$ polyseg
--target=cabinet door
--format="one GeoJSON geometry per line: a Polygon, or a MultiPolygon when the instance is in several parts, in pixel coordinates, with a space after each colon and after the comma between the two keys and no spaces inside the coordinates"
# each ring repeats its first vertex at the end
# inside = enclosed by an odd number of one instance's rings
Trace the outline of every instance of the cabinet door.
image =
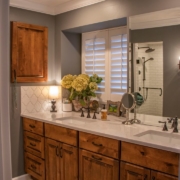
{"type": "Polygon", "coordinates": [[[149,170],[145,168],[133,165],[128,163],[122,162],[121,161],[120,174],[120,180],[150,180],[150,170],[149,170]]]}
{"type": "Polygon", "coordinates": [[[118,180],[119,178],[119,170],[118,172],[119,167],[119,163],[118,161],[111,158],[108,158],[104,156],[84,150],[79,150],[80,154],[79,153],[80,157],[80,180],[118,180]]]}
{"type": "Polygon", "coordinates": [[[155,171],[151,171],[151,180],[178,180],[178,177],[172,176],[162,173],[155,171]]]}
{"type": "Polygon", "coordinates": [[[61,179],[64,180],[78,180],[78,152],[77,148],[69,145],[63,144],[60,150],[61,164],[61,179]]]}
{"type": "Polygon", "coordinates": [[[12,48],[11,46],[12,52],[12,63],[11,68],[12,82],[14,82],[16,77],[16,82],[39,82],[46,81],[47,79],[47,41],[48,37],[47,28],[45,27],[17,22],[12,22],[12,48]]]}
{"type": "Polygon", "coordinates": [[[46,138],[45,143],[45,153],[46,169],[46,180],[60,180],[60,160],[59,158],[60,154],[59,149],[61,146],[61,144],[57,141],[56,141],[46,138]]]}

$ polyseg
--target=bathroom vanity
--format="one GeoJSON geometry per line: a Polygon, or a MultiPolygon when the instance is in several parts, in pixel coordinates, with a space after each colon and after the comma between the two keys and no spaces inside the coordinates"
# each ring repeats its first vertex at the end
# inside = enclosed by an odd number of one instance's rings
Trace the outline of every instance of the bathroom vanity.
{"type": "Polygon", "coordinates": [[[115,180],[178,180],[179,164],[179,158],[180,146],[179,144],[172,146],[173,141],[171,142],[168,137],[173,135],[170,133],[166,133],[167,137],[167,142],[158,142],[157,139],[149,141],[147,140],[151,135],[148,136],[148,132],[157,132],[161,134],[161,128],[141,125],[126,126],[117,121],[104,121],[81,118],[77,114],[69,113],[64,113],[57,115],[58,118],[52,119],[50,115],[39,113],[23,114],[24,143],[25,165],[25,171],[32,176],[32,179],[45,180],[115,180]],[[147,138],[145,138],[135,135],[142,134],[142,132],[147,132],[147,138]]]}

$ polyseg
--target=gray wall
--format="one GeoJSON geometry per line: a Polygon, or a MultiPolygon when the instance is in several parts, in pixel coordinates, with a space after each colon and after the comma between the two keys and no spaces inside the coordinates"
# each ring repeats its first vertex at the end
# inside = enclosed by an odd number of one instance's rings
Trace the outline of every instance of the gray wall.
{"type": "Polygon", "coordinates": [[[10,86],[9,79],[10,75],[9,74],[9,68],[10,64],[9,59],[9,39],[10,35],[9,30],[9,1],[7,0],[0,0],[0,179],[3,180],[11,180],[11,171],[12,167],[11,166],[11,157],[10,130],[10,107],[9,100],[9,84],[10,86]]]}
{"type": "Polygon", "coordinates": [[[104,2],[98,3],[93,5],[75,10],[65,13],[56,16],[56,39],[55,43],[56,43],[55,47],[56,49],[55,53],[56,65],[56,79],[59,83],[61,79],[61,78],[64,74],[62,70],[61,72],[58,68],[67,63],[70,64],[71,60],[65,62],[64,63],[65,59],[63,59],[62,54],[63,53],[61,48],[63,43],[63,36],[61,33],[62,30],[67,30],[65,31],[71,30],[71,32],[76,32],[75,28],[82,27],[89,27],[87,28],[81,28],[82,32],[88,31],[88,28],[90,32],[90,30],[92,25],[97,27],[98,30],[99,28],[97,24],[114,20],[121,20],[121,18],[139,14],[155,11],[164,9],[173,8],[179,6],[180,6],[180,1],[178,0],[173,0],[173,2],[168,0],[154,0],[148,1],[140,0],[136,1],[132,0],[107,0],[104,2]]]}
{"type": "Polygon", "coordinates": [[[131,31],[131,37],[130,41],[133,43],[142,42],[150,42],[163,41],[163,46],[164,70],[164,82],[163,102],[163,116],[176,116],[180,117],[179,104],[180,106],[180,98],[179,94],[180,90],[180,72],[178,68],[178,58],[180,55],[180,25],[176,26],[166,27],[140,30],[135,30],[131,31]]]}
{"type": "Polygon", "coordinates": [[[42,83],[18,83],[16,88],[17,90],[17,109],[13,107],[14,103],[13,92],[13,84],[11,84],[11,91],[10,95],[11,99],[11,143],[12,165],[12,173],[13,177],[16,177],[21,175],[25,173],[24,170],[24,166],[23,145],[23,137],[22,124],[22,120],[20,117],[20,86],[42,85],[55,84],[55,31],[55,17],[53,16],[43,14],[30,11],[28,11],[16,8],[10,8],[10,21],[15,21],[27,23],[35,24],[48,27],[48,82],[42,83]]]}
{"type": "MultiPolygon", "coordinates": [[[[132,0],[107,0],[104,2],[100,3],[58,15],[54,17],[49,15],[45,15],[40,13],[36,13],[31,11],[22,10],[15,8],[10,8],[10,21],[18,21],[47,26],[49,30],[48,58],[49,60],[48,68],[49,80],[47,83],[54,83],[53,79],[59,83],[63,74],[70,73],[79,73],[80,71],[80,30],[76,31],[78,28],[82,30],[81,32],[90,31],[92,25],[98,29],[99,29],[99,25],[102,27],[99,23],[105,22],[106,23],[113,20],[121,21],[123,17],[154,11],[180,6],[180,0],[173,0],[173,2],[168,0],[153,0],[149,1],[139,0],[138,1],[132,0]],[[84,30],[80,27],[87,27],[84,30]],[[68,29],[72,34],[67,33],[68,29]]],[[[13,177],[18,176],[24,174],[23,160],[22,127],[22,123],[20,119],[20,86],[24,84],[18,84],[18,110],[11,108],[11,139],[12,145],[13,177]]],[[[107,28],[112,26],[109,24],[107,28]]]]}

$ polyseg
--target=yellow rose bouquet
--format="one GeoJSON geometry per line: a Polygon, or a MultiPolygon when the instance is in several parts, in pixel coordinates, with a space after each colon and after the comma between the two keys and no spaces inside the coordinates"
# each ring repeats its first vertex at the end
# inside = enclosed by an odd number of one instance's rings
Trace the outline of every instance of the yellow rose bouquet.
{"type": "Polygon", "coordinates": [[[89,77],[87,74],[81,74],[77,76],[75,75],[68,74],[62,78],[61,84],[63,88],[68,89],[70,92],[69,100],[71,101],[75,99],[78,99],[82,105],[85,105],[85,101],[89,100],[90,97],[94,97],[96,96],[95,92],[98,88],[97,84],[101,83],[102,80],[103,79],[96,74],[92,74],[94,75],[89,77]]]}

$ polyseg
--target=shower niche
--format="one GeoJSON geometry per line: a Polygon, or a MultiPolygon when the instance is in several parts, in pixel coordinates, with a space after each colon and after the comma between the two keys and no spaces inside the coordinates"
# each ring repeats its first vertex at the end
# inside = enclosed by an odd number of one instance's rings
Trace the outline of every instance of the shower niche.
{"type": "Polygon", "coordinates": [[[137,113],[161,116],[163,115],[163,42],[148,42],[146,43],[136,43],[132,44],[131,49],[131,58],[129,67],[130,67],[130,76],[131,88],[131,92],[138,92],[143,96],[144,102],[141,106],[137,107],[137,113]]]}

